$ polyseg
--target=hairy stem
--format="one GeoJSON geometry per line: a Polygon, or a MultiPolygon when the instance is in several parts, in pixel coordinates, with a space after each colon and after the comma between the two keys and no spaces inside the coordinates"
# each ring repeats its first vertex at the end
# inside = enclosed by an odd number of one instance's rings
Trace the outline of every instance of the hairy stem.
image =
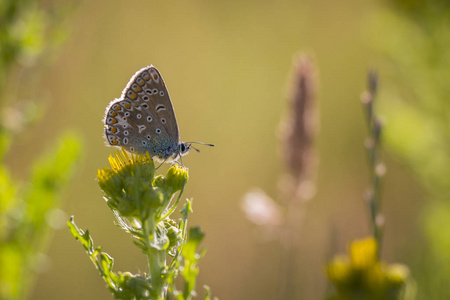
{"type": "Polygon", "coordinates": [[[156,231],[156,225],[154,222],[153,218],[149,217],[143,224],[143,227],[147,252],[148,263],[150,276],[151,285],[153,290],[155,299],[161,300],[165,298],[165,289],[164,282],[162,278],[162,271],[164,270],[165,262],[165,251],[159,249],[156,231]]]}

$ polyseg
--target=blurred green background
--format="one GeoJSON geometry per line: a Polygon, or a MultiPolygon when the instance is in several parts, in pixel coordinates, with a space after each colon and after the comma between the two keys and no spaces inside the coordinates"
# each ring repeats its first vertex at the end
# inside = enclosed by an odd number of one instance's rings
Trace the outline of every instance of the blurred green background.
{"type": "MultiPolygon", "coordinates": [[[[301,243],[296,275],[297,293],[291,299],[320,299],[326,290],[325,263],[333,254],[344,252],[349,241],[371,234],[363,195],[369,183],[364,142],[366,126],[359,98],[366,85],[367,69],[377,67],[380,75],[380,88],[395,83],[384,74],[392,74],[393,65],[382,63],[384,56],[372,45],[385,36],[382,15],[388,4],[377,1],[340,0],[332,1],[104,1],[94,0],[79,2],[68,25],[69,37],[49,66],[42,73],[42,88],[47,97],[45,114],[42,120],[28,132],[17,137],[7,160],[15,176],[22,177],[27,166],[45,146],[67,128],[81,133],[85,141],[85,152],[74,181],[65,192],[63,208],[68,215],[74,215],[78,226],[89,229],[97,244],[114,257],[116,271],[146,272],[146,261],[127,235],[117,228],[95,180],[96,170],[107,165],[107,157],[114,149],[104,146],[102,118],[107,104],[119,96],[131,76],[142,67],[154,64],[162,73],[174,104],[182,140],[215,143],[215,148],[201,148],[201,153],[192,153],[183,160],[190,170],[190,177],[185,196],[194,198],[194,212],[190,218],[190,225],[200,225],[206,234],[204,244],[209,251],[201,263],[197,290],[202,295],[202,284],[208,284],[219,299],[277,299],[280,270],[280,245],[274,242],[264,242],[260,232],[246,219],[240,205],[244,194],[253,187],[261,187],[275,199],[278,193],[277,182],[283,170],[278,154],[277,128],[286,108],[286,89],[293,60],[302,51],[314,57],[319,76],[320,133],[317,139],[319,159],[317,195],[310,203],[301,232],[301,243]]],[[[382,256],[386,261],[405,263],[413,269],[421,250],[414,251],[424,240],[420,226],[420,215],[424,194],[407,170],[387,155],[388,172],[385,180],[382,203],[386,224],[382,256]]],[[[56,231],[47,252],[47,270],[39,275],[29,299],[112,299],[105,285],[80,246],[65,228],[56,231]]]]}

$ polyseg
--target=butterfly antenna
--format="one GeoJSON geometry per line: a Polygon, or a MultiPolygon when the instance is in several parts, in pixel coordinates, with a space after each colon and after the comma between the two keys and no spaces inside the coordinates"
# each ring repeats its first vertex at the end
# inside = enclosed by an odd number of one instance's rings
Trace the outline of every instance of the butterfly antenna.
{"type": "Polygon", "coordinates": [[[187,142],[185,143],[192,144],[198,144],[208,146],[213,147],[216,145],[207,143],[199,142],[187,142]]]}
{"type": "Polygon", "coordinates": [[[200,150],[192,146],[191,147],[191,148],[198,152],[200,152],[200,150]]]}

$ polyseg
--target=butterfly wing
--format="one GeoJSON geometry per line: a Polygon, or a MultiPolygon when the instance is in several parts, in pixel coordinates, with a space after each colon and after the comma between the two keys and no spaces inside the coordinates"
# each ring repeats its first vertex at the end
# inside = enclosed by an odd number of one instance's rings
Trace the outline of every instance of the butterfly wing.
{"type": "Polygon", "coordinates": [[[158,158],[165,159],[178,152],[179,136],[178,126],[172,104],[166,87],[162,77],[157,69],[153,66],[149,66],[138,71],[131,79],[122,93],[122,97],[111,102],[107,109],[104,121],[106,126],[105,131],[105,135],[109,144],[115,146],[120,146],[131,152],[144,153],[148,151],[151,156],[157,156],[158,158]]]}

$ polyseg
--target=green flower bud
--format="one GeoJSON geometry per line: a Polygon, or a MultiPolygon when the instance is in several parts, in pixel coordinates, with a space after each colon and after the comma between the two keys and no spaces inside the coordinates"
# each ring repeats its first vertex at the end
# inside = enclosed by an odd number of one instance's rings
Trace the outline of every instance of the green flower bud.
{"type": "Polygon", "coordinates": [[[176,166],[172,166],[168,171],[166,175],[166,183],[168,188],[172,189],[173,194],[174,193],[183,189],[189,178],[188,171],[182,167],[177,165],[176,166]]]}
{"type": "Polygon", "coordinates": [[[167,232],[167,236],[169,240],[169,248],[171,248],[175,246],[182,240],[182,231],[177,228],[172,226],[172,227],[169,228],[167,232]]]}

